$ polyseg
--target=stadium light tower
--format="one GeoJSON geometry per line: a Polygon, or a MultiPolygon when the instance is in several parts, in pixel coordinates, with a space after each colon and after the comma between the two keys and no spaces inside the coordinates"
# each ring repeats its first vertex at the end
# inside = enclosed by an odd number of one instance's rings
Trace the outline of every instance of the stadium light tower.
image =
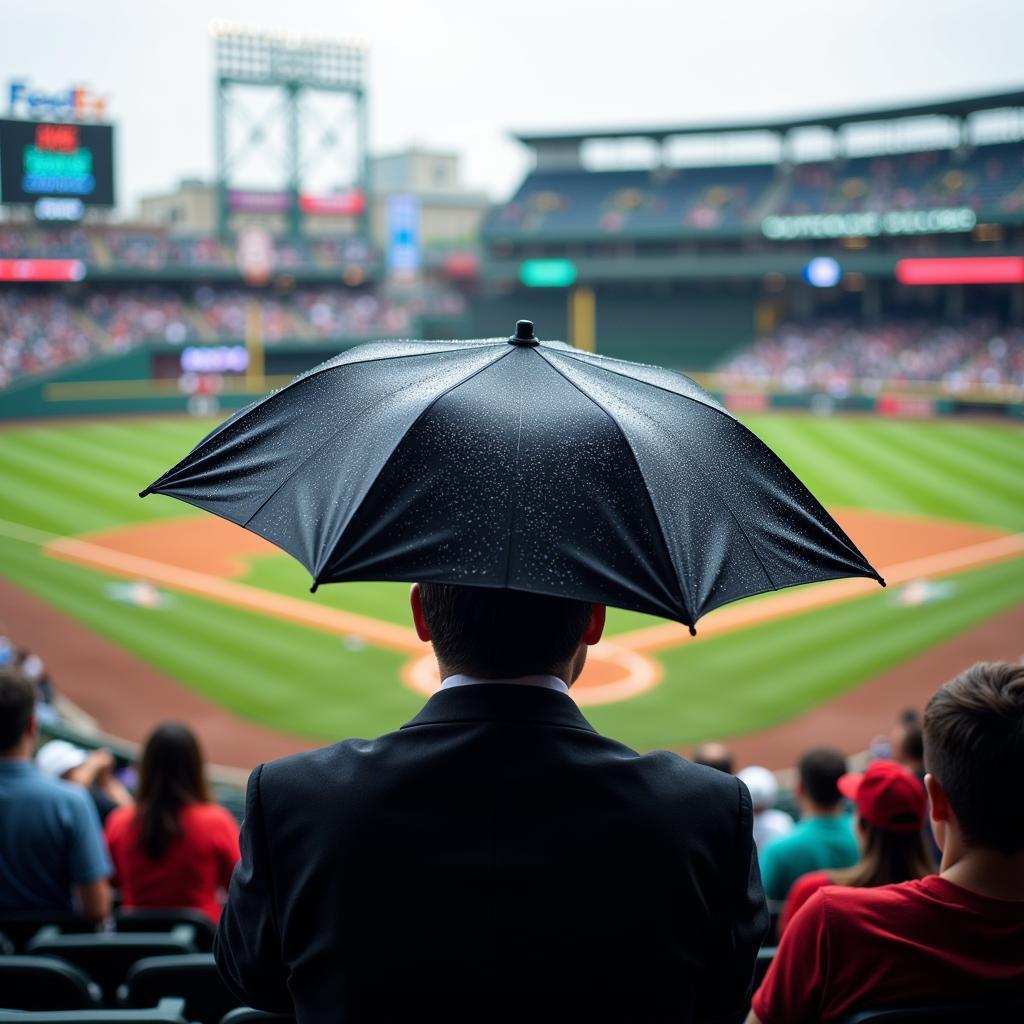
{"type": "Polygon", "coordinates": [[[226,237],[232,209],[256,212],[286,212],[291,236],[302,235],[302,211],[346,213],[357,219],[362,237],[368,236],[366,192],[368,184],[367,106],[365,80],[366,48],[362,43],[250,27],[217,20],[209,25],[215,52],[216,153],[220,234],[226,237]],[[274,190],[246,203],[242,190],[252,169],[259,168],[274,190]],[[343,184],[350,188],[346,206],[345,195],[319,196],[306,190],[315,172],[327,172],[332,190],[343,184]],[[266,91],[272,103],[257,117],[242,102],[254,90],[266,91]]]}

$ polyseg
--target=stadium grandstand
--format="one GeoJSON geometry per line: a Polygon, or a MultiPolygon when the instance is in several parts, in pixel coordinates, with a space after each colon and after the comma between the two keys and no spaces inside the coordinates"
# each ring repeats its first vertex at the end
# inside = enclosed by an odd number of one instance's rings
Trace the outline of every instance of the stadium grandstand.
{"type": "Polygon", "coordinates": [[[935,393],[1021,395],[1021,323],[1024,319],[1024,92],[1016,91],[923,104],[780,120],[515,136],[533,152],[534,167],[509,201],[494,209],[484,226],[485,274],[493,310],[480,313],[485,327],[496,329],[515,310],[528,309],[552,331],[611,355],[668,364],[691,372],[726,371],[711,387],[851,393],[863,379],[870,393],[892,382],[933,383],[935,393]],[[802,356],[813,348],[819,372],[798,374],[787,363],[802,356]],[[900,365],[882,356],[898,345],[900,365]],[[833,374],[827,364],[833,351],[841,364],[833,374]]]}
{"type": "MultiPolygon", "coordinates": [[[[376,337],[501,335],[520,315],[533,317],[542,333],[611,355],[674,366],[747,407],[779,392],[866,408],[894,386],[920,399],[1019,403],[1022,384],[1021,325],[1024,315],[1024,90],[926,104],[769,121],[514,136],[533,153],[534,166],[510,199],[484,214],[479,195],[460,190],[453,155],[415,152],[372,162],[369,233],[350,218],[309,217],[296,235],[277,212],[237,214],[222,233],[214,188],[183,181],[180,193],[144,201],[147,221],[113,224],[95,213],[76,225],[48,225],[9,208],[0,233],[0,341],[0,388],[28,388],[29,399],[8,402],[9,415],[27,415],[45,388],[36,377],[134,350],[143,354],[125,365],[106,363],[90,379],[152,378],[160,391],[183,373],[184,348],[245,344],[257,335],[263,372],[276,384],[346,346],[376,337]],[[420,241],[415,270],[396,273],[387,203],[409,190],[417,193],[420,241]],[[267,273],[255,282],[244,268],[243,235],[254,226],[268,237],[267,273]],[[449,216],[460,213],[455,236],[426,230],[429,216],[449,216]],[[209,215],[185,215],[198,194],[209,215]],[[801,364],[813,351],[813,371],[801,364]]],[[[251,398],[260,376],[238,383],[250,356],[228,359],[224,400],[251,398]]],[[[252,208],[278,201],[269,193],[247,199],[252,208]]],[[[73,383],[61,410],[89,411],[70,399],[73,383]]]]}

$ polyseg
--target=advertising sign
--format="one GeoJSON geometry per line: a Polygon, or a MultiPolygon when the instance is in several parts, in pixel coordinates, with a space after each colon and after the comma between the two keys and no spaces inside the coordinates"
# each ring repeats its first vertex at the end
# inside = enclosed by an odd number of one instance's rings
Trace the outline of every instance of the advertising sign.
{"type": "Polygon", "coordinates": [[[115,202],[113,164],[113,128],[108,125],[0,120],[0,202],[34,204],[42,198],[76,198],[86,205],[113,206],[115,202]]]}
{"type": "Polygon", "coordinates": [[[421,260],[420,239],[420,202],[416,196],[398,194],[390,197],[388,201],[388,269],[399,275],[413,275],[419,270],[421,260]]]}

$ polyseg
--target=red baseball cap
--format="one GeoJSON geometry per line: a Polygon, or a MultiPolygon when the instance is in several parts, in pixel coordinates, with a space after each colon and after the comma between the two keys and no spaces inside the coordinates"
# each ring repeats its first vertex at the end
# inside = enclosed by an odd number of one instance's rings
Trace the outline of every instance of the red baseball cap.
{"type": "Polygon", "coordinates": [[[927,803],[926,792],[921,782],[897,762],[889,760],[876,760],[870,764],[864,773],[845,774],[838,781],[838,787],[843,795],[855,801],[859,816],[876,828],[891,832],[910,833],[923,828],[927,803]]]}

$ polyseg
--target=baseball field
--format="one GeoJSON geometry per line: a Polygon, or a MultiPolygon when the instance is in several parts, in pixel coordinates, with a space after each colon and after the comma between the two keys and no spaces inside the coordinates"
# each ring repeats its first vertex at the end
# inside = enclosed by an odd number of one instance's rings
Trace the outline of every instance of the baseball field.
{"type": "MultiPolygon", "coordinates": [[[[88,679],[104,671],[102,650],[121,651],[131,660],[109,664],[117,702],[91,707],[90,694],[64,672],[55,682],[111,731],[123,735],[129,722],[173,716],[199,697],[230,723],[310,741],[376,735],[411,718],[434,683],[428,651],[412,634],[405,584],[327,585],[311,596],[304,569],[257,538],[167,497],[137,498],[137,492],[180,458],[213,424],[182,417],[13,426],[0,433],[0,573],[10,594],[36,599],[54,613],[40,652],[50,663],[85,628],[103,642],[97,653],[79,656],[88,679]]],[[[696,640],[681,627],[634,613],[611,611],[608,634],[574,692],[594,726],[640,748],[684,748],[698,739],[759,733],[913,663],[942,680],[943,662],[922,658],[1024,606],[1024,428],[987,422],[913,421],[775,415],[746,417],[748,426],[780,454],[838,519],[891,585],[885,590],[864,580],[820,584],[755,598],[714,612],[699,623],[696,640]]],[[[0,605],[0,632],[9,627],[0,605]]]]}

